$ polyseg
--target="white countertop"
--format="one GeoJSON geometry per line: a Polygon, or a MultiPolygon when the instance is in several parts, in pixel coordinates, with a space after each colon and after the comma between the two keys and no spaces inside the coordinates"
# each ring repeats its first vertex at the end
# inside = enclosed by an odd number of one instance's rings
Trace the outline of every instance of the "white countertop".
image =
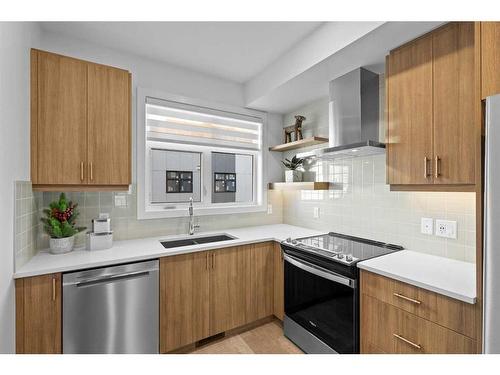
{"type": "Polygon", "coordinates": [[[408,250],[404,250],[376,258],[371,259],[358,263],[359,268],[428,290],[456,299],[472,304],[476,303],[476,268],[475,264],[442,257],[435,256],[408,250]]]}
{"type": "Polygon", "coordinates": [[[267,241],[281,241],[289,237],[294,238],[321,234],[324,232],[283,224],[248,227],[208,232],[196,233],[192,238],[216,234],[227,234],[237,238],[233,240],[166,249],[161,245],[160,241],[189,237],[185,234],[172,236],[166,236],[120,241],[115,241],[111,249],[95,251],[88,251],[84,249],[77,249],[70,253],[59,255],[53,255],[45,251],[41,251],[14,273],[14,278],[19,278],[59,272],[63,272],[111,265],[115,264],[152,259],[159,257],[228,247],[267,241]]]}

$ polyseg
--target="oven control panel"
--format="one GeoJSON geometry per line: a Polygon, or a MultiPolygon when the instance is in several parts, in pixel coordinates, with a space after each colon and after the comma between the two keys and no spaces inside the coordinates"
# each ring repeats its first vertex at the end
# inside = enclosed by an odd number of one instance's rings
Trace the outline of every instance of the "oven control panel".
{"type": "Polygon", "coordinates": [[[286,245],[294,247],[300,250],[310,252],[340,263],[350,265],[360,260],[352,255],[353,254],[341,252],[337,246],[332,249],[323,248],[312,243],[305,243],[299,239],[293,239],[289,237],[284,241],[283,241],[286,245]]]}

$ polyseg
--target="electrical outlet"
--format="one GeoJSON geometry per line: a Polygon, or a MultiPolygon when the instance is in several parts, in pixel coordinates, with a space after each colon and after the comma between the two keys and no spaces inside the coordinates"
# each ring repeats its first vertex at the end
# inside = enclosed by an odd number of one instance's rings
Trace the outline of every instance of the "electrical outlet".
{"type": "Polygon", "coordinates": [[[319,219],[320,216],[319,207],[314,207],[313,216],[315,219],[319,219]]]}
{"type": "Polygon", "coordinates": [[[126,197],[127,196],[119,194],[121,195],[115,195],[114,198],[114,203],[115,207],[125,207],[127,206],[127,202],[126,197]]]}
{"type": "Polygon", "coordinates": [[[433,235],[433,219],[431,218],[421,218],[421,233],[424,234],[429,235],[433,235]]]}
{"type": "Polygon", "coordinates": [[[457,237],[457,222],[455,221],[441,220],[436,220],[436,229],[435,234],[436,236],[454,239],[458,238],[457,237]]]}
{"type": "Polygon", "coordinates": [[[267,209],[267,214],[272,214],[273,210],[272,204],[268,204],[267,209]]]}

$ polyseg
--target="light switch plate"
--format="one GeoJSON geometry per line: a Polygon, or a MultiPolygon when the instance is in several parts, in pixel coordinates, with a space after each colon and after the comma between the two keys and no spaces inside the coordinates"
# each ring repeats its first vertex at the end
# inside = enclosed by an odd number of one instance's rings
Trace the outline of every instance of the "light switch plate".
{"type": "Polygon", "coordinates": [[[455,221],[443,220],[436,220],[436,227],[435,234],[436,236],[454,239],[458,238],[457,237],[457,222],[455,221]]]}
{"type": "Polygon", "coordinates": [[[429,235],[433,235],[433,219],[431,218],[421,218],[421,233],[424,234],[429,235]]]}
{"type": "Polygon", "coordinates": [[[314,207],[313,216],[315,219],[319,219],[320,214],[319,209],[319,207],[314,207]]]}
{"type": "Polygon", "coordinates": [[[267,209],[267,214],[272,214],[273,210],[272,204],[268,204],[267,209]]]}

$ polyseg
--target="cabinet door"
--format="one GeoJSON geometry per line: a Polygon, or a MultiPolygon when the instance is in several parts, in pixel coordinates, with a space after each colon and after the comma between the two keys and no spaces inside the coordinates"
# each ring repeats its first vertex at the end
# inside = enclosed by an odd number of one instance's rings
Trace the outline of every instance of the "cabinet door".
{"type": "Polygon", "coordinates": [[[497,73],[500,71],[500,22],[481,22],[481,68],[482,88],[481,90],[483,99],[489,96],[500,94],[500,74],[497,73]]]}
{"type": "MultiPolygon", "coordinates": [[[[83,169],[87,159],[87,67],[85,62],[70,58],[40,51],[31,51],[34,55],[32,62],[32,69],[36,69],[32,84],[38,87],[32,89],[32,93],[37,96],[31,100],[36,100],[36,122],[32,128],[32,144],[35,145],[36,161],[33,172],[33,183],[38,184],[82,184],[87,180],[83,169]]],[[[34,109],[31,115],[35,115],[34,109]]]]}
{"type": "Polygon", "coordinates": [[[192,343],[209,336],[209,252],[204,252],[176,256],[164,257],[160,259],[160,352],[164,353],[192,343]]]}
{"type": "Polygon", "coordinates": [[[88,153],[89,183],[100,185],[128,185],[131,181],[131,156],[130,91],[130,77],[128,72],[115,68],[88,63],[88,138],[89,142],[88,153]]]}
{"type": "Polygon", "coordinates": [[[279,319],[283,321],[284,317],[284,269],[283,256],[281,246],[279,243],[275,242],[274,245],[274,315],[279,319]]]}
{"type": "Polygon", "coordinates": [[[273,315],[274,305],[273,295],[274,291],[274,250],[273,243],[268,242],[255,244],[251,246],[250,269],[250,288],[249,301],[247,315],[247,322],[251,322],[273,315]]]}
{"type": "Polygon", "coordinates": [[[61,324],[62,313],[61,310],[61,274],[54,274],[25,278],[16,280],[16,353],[39,354],[56,354],[62,352],[61,324]]]}
{"type": "Polygon", "coordinates": [[[251,246],[242,246],[220,250],[211,252],[211,263],[212,269],[210,275],[210,334],[212,335],[238,327],[247,323],[247,300],[249,291],[251,246]]]}
{"type": "Polygon", "coordinates": [[[388,124],[387,153],[387,175],[389,184],[425,184],[432,183],[432,178],[430,172],[430,163],[433,151],[432,134],[432,37],[424,37],[392,52],[389,57],[387,71],[387,120],[388,124]]]}
{"type": "Polygon", "coordinates": [[[394,338],[392,333],[396,331],[397,323],[397,309],[374,298],[365,294],[361,294],[360,327],[360,345],[362,354],[373,354],[382,352],[389,354],[394,353],[394,338]]]}
{"type": "Polygon", "coordinates": [[[475,143],[476,138],[475,109],[475,92],[474,35],[474,22],[460,22],[450,24],[439,30],[433,34],[433,56],[434,72],[433,79],[434,155],[433,166],[434,184],[475,184],[475,143]]]}

